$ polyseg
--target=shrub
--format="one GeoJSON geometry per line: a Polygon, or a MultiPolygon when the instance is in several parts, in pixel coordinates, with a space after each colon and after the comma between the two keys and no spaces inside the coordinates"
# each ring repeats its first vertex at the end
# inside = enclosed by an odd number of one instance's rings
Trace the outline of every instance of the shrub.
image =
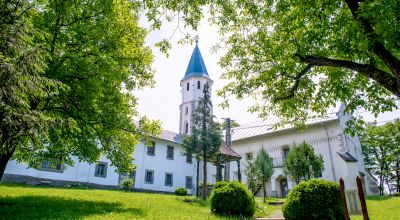
{"type": "Polygon", "coordinates": [[[180,196],[186,196],[187,194],[187,189],[183,188],[184,187],[180,187],[175,190],[175,195],[180,196]]]}
{"type": "Polygon", "coordinates": [[[126,191],[132,190],[130,189],[132,188],[134,183],[133,179],[129,178],[126,178],[122,180],[122,189],[126,191]]]}
{"type": "Polygon", "coordinates": [[[312,179],[307,181],[302,182],[296,186],[290,191],[282,208],[283,210],[284,217],[289,220],[296,219],[300,220],[305,219],[343,219],[343,206],[340,193],[339,186],[337,183],[320,179],[312,179]]]}
{"type": "Polygon", "coordinates": [[[237,216],[250,217],[254,215],[255,209],[255,202],[254,197],[250,191],[240,182],[219,182],[213,187],[211,197],[210,196],[211,210],[215,213],[220,215],[237,216]]]}
{"type": "Polygon", "coordinates": [[[393,194],[393,196],[400,197],[400,192],[397,192],[393,194]]]}

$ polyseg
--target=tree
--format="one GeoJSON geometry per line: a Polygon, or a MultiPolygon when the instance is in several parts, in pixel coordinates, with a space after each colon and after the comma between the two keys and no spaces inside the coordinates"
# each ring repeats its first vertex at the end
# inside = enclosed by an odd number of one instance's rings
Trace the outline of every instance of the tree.
{"type": "Polygon", "coordinates": [[[211,111],[212,105],[208,83],[205,83],[203,91],[203,96],[199,100],[196,108],[192,116],[192,121],[193,123],[191,129],[192,132],[190,136],[186,137],[184,143],[184,147],[187,153],[196,155],[196,158],[201,158],[203,162],[203,187],[202,198],[205,199],[207,198],[207,163],[210,158],[215,158],[218,152],[222,142],[221,131],[220,125],[214,122],[214,117],[211,111]]]}
{"type": "MultiPolygon", "coordinates": [[[[227,99],[233,95],[240,99],[248,96],[253,97],[258,101],[250,110],[265,118],[272,115],[281,118],[282,123],[292,123],[296,125],[304,125],[306,119],[314,114],[324,115],[330,107],[334,106],[339,102],[345,102],[347,106],[346,112],[352,113],[362,107],[375,114],[394,109],[400,96],[400,23],[398,17],[399,1],[369,0],[339,0],[295,1],[281,0],[263,1],[257,0],[243,1],[239,0],[225,1],[183,1],[171,0],[163,3],[163,10],[155,10],[148,14],[149,20],[159,27],[161,21],[156,15],[166,9],[178,11],[184,21],[195,30],[203,16],[208,13],[212,23],[218,25],[222,40],[216,47],[227,51],[219,63],[226,70],[222,77],[230,81],[218,94],[227,99]]],[[[225,106],[229,105],[227,100],[225,106]]]]}
{"type": "Polygon", "coordinates": [[[261,148],[255,160],[255,166],[257,171],[258,177],[262,185],[263,191],[263,198],[264,204],[266,201],[267,194],[266,189],[266,184],[268,180],[270,180],[271,177],[273,173],[273,168],[272,159],[264,148],[261,148]]]}
{"type": "Polygon", "coordinates": [[[323,159],[321,155],[316,155],[312,146],[304,142],[298,145],[294,144],[292,147],[284,163],[284,168],[288,175],[292,177],[297,184],[303,180],[308,180],[312,178],[317,178],[322,172],[324,170],[323,159]]]}
{"type": "Polygon", "coordinates": [[[360,130],[360,140],[363,152],[364,159],[367,171],[374,175],[378,176],[380,195],[384,195],[384,186],[386,181],[387,188],[391,195],[392,188],[399,193],[400,189],[400,171],[399,167],[400,159],[400,119],[378,126],[373,123],[367,125],[364,129],[360,130]]]}
{"type": "Polygon", "coordinates": [[[258,175],[257,169],[255,163],[256,162],[251,159],[245,161],[244,173],[246,176],[246,184],[249,189],[253,194],[254,196],[259,190],[261,185],[259,180],[258,175]]]}
{"type": "Polygon", "coordinates": [[[153,71],[150,66],[152,61],[151,49],[144,46],[145,30],[138,25],[137,5],[129,1],[106,1],[96,0],[88,2],[70,1],[36,1],[18,0],[6,1],[2,0],[0,10],[1,29],[0,56],[1,73],[0,116],[0,179],[11,156],[19,162],[24,161],[36,168],[43,160],[52,159],[61,160],[72,166],[74,155],[80,160],[96,162],[101,154],[106,155],[121,173],[133,169],[132,160],[132,153],[137,142],[159,132],[159,126],[145,118],[141,118],[136,109],[136,98],[132,95],[133,91],[152,84],[153,71]],[[138,123],[133,123],[136,118],[138,123]]]}

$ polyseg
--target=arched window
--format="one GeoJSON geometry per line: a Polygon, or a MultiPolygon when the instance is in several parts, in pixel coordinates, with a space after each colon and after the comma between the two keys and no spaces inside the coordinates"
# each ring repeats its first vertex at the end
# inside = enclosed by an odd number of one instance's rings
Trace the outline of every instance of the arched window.
{"type": "Polygon", "coordinates": [[[185,115],[188,115],[188,107],[185,107],[185,115]]]}
{"type": "Polygon", "coordinates": [[[197,88],[200,89],[201,88],[201,84],[200,81],[197,81],[197,88]]]}
{"type": "Polygon", "coordinates": [[[187,84],[187,91],[189,91],[189,81],[187,84]]]}

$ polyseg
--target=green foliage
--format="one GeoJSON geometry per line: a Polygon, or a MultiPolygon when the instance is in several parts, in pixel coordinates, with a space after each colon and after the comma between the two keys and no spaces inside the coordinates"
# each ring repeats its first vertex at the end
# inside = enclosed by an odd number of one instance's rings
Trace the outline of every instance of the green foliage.
{"type": "Polygon", "coordinates": [[[210,199],[211,206],[211,210],[215,213],[220,215],[237,216],[250,217],[254,215],[255,209],[255,202],[254,197],[250,191],[240,182],[218,182],[213,188],[212,193],[210,199]]]}
{"type": "MultiPolygon", "coordinates": [[[[203,96],[199,100],[197,106],[192,115],[192,120],[191,135],[185,137],[183,146],[187,154],[195,155],[196,159],[201,159],[203,162],[203,185],[207,185],[207,167],[206,165],[210,158],[215,158],[217,154],[222,143],[221,130],[220,125],[214,121],[214,117],[211,110],[212,106],[209,84],[205,83],[203,91],[203,96]]],[[[206,187],[203,188],[203,199],[207,198],[206,197],[206,187]]]]}
{"type": "Polygon", "coordinates": [[[260,187],[261,184],[257,174],[257,171],[255,163],[253,160],[246,160],[245,163],[244,169],[243,171],[246,177],[246,184],[248,188],[252,193],[254,195],[259,191],[260,187]]]}
{"type": "Polygon", "coordinates": [[[384,195],[384,183],[387,183],[387,188],[390,194],[393,191],[400,192],[400,147],[400,120],[398,119],[380,126],[373,124],[367,124],[364,128],[359,130],[360,140],[366,168],[370,173],[379,177],[379,185],[380,195],[384,195]]]}
{"type": "Polygon", "coordinates": [[[134,185],[134,180],[131,178],[126,178],[122,180],[122,189],[126,191],[130,191],[134,185]]]}
{"type": "MultiPolygon", "coordinates": [[[[1,103],[0,108],[0,157],[5,158],[10,155],[19,162],[25,161],[34,167],[47,158],[62,159],[66,164],[73,165],[73,155],[80,160],[96,162],[101,155],[107,156],[119,172],[125,172],[134,168],[132,161],[133,148],[139,141],[159,132],[159,124],[140,116],[137,110],[137,101],[133,94],[134,90],[153,85],[154,72],[151,67],[153,57],[150,48],[144,46],[147,31],[138,25],[138,5],[131,1],[110,1],[96,0],[87,2],[67,1],[34,1],[20,0],[6,1],[2,0],[0,17],[1,25],[0,44],[10,42],[0,46],[1,91],[7,91],[0,94],[1,103]]],[[[0,171],[5,166],[1,161],[0,171]]]]}
{"type": "Polygon", "coordinates": [[[187,189],[186,189],[182,187],[178,187],[180,188],[176,188],[175,193],[175,195],[180,196],[186,196],[187,194],[187,189]]]}
{"type": "Polygon", "coordinates": [[[392,196],[400,197],[400,192],[395,192],[397,193],[392,194],[392,196]]]}
{"type": "Polygon", "coordinates": [[[315,155],[313,147],[304,142],[300,144],[292,146],[286,159],[285,158],[284,168],[287,173],[298,183],[303,180],[307,180],[318,177],[320,173],[324,170],[324,167],[322,155],[315,155]]]}
{"type": "Polygon", "coordinates": [[[229,96],[233,95],[240,99],[251,96],[258,102],[249,111],[257,112],[263,118],[275,116],[281,119],[281,123],[292,123],[296,125],[304,125],[307,118],[326,114],[328,109],[340,102],[346,102],[348,113],[363,108],[375,114],[395,109],[396,103],[392,96],[400,97],[400,87],[398,83],[400,76],[400,32],[398,14],[399,2],[380,0],[372,1],[353,1],[327,0],[305,1],[275,0],[254,0],[208,1],[200,0],[186,1],[170,0],[161,2],[146,0],[147,5],[158,6],[164,10],[153,10],[147,14],[150,21],[160,25],[159,14],[164,14],[166,9],[180,12],[182,20],[194,29],[207,12],[211,23],[219,27],[219,33],[222,37],[216,48],[226,52],[219,62],[225,71],[222,78],[230,81],[217,94],[225,98],[224,107],[228,105],[229,96]]]}
{"type": "Polygon", "coordinates": [[[290,191],[282,208],[284,217],[289,220],[314,220],[325,219],[343,219],[343,207],[338,183],[325,180],[317,179],[312,179],[310,180],[301,182],[300,184],[296,186],[290,191]]]}
{"type": "Polygon", "coordinates": [[[257,172],[257,176],[262,185],[264,202],[266,202],[267,193],[266,190],[266,186],[267,182],[271,177],[273,173],[273,168],[272,159],[264,148],[261,148],[257,155],[256,159],[255,160],[255,168],[257,172]]]}

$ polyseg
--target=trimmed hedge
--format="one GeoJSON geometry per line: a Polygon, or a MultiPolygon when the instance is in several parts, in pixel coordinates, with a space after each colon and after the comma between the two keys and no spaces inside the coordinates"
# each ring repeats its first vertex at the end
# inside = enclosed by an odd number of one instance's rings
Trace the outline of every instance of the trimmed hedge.
{"type": "Polygon", "coordinates": [[[210,199],[211,207],[211,211],[219,215],[237,216],[250,217],[254,215],[255,209],[255,200],[253,195],[242,183],[238,182],[219,182],[214,185],[210,199]]]}
{"type": "Polygon", "coordinates": [[[187,194],[187,189],[186,189],[182,187],[178,187],[180,188],[176,188],[175,193],[175,195],[180,196],[186,196],[187,194]]]}
{"type": "Polygon", "coordinates": [[[313,179],[302,182],[296,186],[290,191],[282,208],[285,219],[291,220],[298,219],[296,220],[308,219],[312,220],[327,219],[343,219],[343,206],[340,193],[339,186],[337,183],[330,181],[319,179],[313,179]]]}

